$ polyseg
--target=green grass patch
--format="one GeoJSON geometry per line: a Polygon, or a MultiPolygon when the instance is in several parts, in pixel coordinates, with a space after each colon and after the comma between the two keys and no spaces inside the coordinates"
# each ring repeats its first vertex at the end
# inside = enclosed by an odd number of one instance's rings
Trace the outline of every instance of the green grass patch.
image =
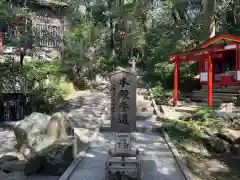
{"type": "Polygon", "coordinates": [[[197,111],[197,113],[201,113],[205,114],[210,113],[214,110],[216,109],[213,107],[204,107],[197,109],[196,113],[197,111]]]}
{"type": "Polygon", "coordinates": [[[167,131],[171,137],[175,140],[179,142],[192,141],[198,141],[201,139],[201,135],[205,132],[218,132],[222,129],[223,125],[222,120],[219,119],[214,116],[211,109],[203,109],[198,111],[198,114],[197,119],[181,120],[169,120],[164,123],[163,126],[167,131]]]}

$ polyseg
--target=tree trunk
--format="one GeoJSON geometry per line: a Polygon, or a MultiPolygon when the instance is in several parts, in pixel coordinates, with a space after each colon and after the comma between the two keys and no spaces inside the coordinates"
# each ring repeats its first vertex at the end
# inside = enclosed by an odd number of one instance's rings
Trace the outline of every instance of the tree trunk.
{"type": "Polygon", "coordinates": [[[206,41],[206,39],[215,35],[215,30],[216,32],[215,25],[215,20],[214,15],[215,15],[214,11],[215,7],[215,1],[213,0],[204,0],[203,15],[203,37],[206,41]]]}
{"type": "MultiPolygon", "coordinates": [[[[110,44],[111,54],[113,58],[115,55],[115,50],[114,35],[114,24],[113,19],[111,13],[109,13],[109,17],[110,31],[110,44]]],[[[108,11],[110,12],[112,8],[112,1],[107,1],[108,3],[108,11]]]]}
{"type": "Polygon", "coordinates": [[[236,0],[236,2],[234,4],[234,12],[235,20],[236,22],[234,23],[239,24],[240,24],[240,0],[236,0]]]}

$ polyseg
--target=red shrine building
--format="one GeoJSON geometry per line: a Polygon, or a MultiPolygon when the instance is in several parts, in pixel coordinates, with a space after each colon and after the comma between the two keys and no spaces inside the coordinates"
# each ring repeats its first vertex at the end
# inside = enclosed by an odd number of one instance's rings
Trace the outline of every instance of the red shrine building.
{"type": "Polygon", "coordinates": [[[203,85],[207,85],[207,97],[208,105],[212,107],[213,101],[213,86],[239,86],[240,89],[240,51],[239,53],[240,45],[240,36],[235,36],[227,34],[222,34],[209,39],[199,45],[199,48],[186,52],[179,53],[173,54],[169,54],[170,59],[171,58],[170,62],[174,64],[174,84],[173,99],[175,106],[178,101],[178,84],[179,68],[179,64],[194,61],[198,61],[199,66],[199,70],[200,82],[203,85]]]}

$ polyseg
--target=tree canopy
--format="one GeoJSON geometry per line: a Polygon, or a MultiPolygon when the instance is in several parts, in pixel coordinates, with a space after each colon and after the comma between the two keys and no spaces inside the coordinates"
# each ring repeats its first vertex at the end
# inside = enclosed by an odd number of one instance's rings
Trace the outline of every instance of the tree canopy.
{"type": "MultiPolygon", "coordinates": [[[[239,26],[240,20],[239,9],[240,1],[226,0],[219,1],[207,0],[183,0],[179,1],[173,0],[109,0],[94,1],[88,0],[83,1],[75,0],[69,0],[64,7],[65,14],[62,17],[67,27],[64,33],[64,47],[61,59],[56,60],[60,72],[67,76],[71,80],[83,83],[93,83],[96,74],[105,74],[112,71],[118,66],[130,66],[130,62],[135,58],[138,70],[145,75],[147,81],[153,86],[157,86],[164,89],[171,89],[173,69],[172,65],[168,63],[168,53],[184,51],[192,49],[212,35],[219,33],[230,33],[235,35],[239,35],[239,26]]],[[[27,6],[28,0],[22,1],[13,1],[15,6],[8,5],[12,1],[0,1],[0,11],[1,21],[8,23],[12,19],[17,16],[26,17],[26,22],[32,11],[27,6]]],[[[189,63],[181,65],[181,76],[186,77],[196,75],[196,64],[189,63]]],[[[62,6],[61,1],[54,1],[53,7],[59,7],[55,4],[62,6]]],[[[30,39],[23,32],[20,39],[30,39]]],[[[28,32],[25,26],[24,32],[28,32]]],[[[19,47],[25,45],[20,43],[19,47]]]]}

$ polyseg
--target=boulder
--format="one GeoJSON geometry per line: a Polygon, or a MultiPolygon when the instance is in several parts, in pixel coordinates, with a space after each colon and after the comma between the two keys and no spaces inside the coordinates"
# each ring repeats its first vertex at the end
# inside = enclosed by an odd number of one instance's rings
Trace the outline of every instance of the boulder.
{"type": "Polygon", "coordinates": [[[42,135],[39,136],[35,138],[37,143],[33,146],[31,150],[34,152],[39,152],[46,148],[59,139],[66,138],[70,136],[74,136],[74,129],[68,117],[65,113],[60,112],[53,114],[47,126],[46,130],[46,134],[42,135]]]}
{"type": "Polygon", "coordinates": [[[1,165],[6,161],[11,161],[18,160],[18,157],[10,155],[3,155],[0,159],[0,165],[1,165]]]}
{"type": "Polygon", "coordinates": [[[40,143],[35,146],[31,154],[31,156],[29,156],[29,158],[25,167],[25,171],[26,175],[29,175],[37,172],[41,170],[42,170],[43,163],[46,149],[48,149],[56,140],[51,137],[52,136],[48,137],[47,135],[43,135],[45,136],[38,137],[40,143]]]}
{"type": "Polygon", "coordinates": [[[232,112],[220,112],[216,110],[217,111],[213,111],[212,114],[218,119],[222,121],[224,121],[230,123],[232,127],[233,126],[239,128],[240,126],[240,113],[232,112]]]}
{"type": "Polygon", "coordinates": [[[232,145],[230,151],[231,149],[231,152],[233,155],[240,156],[240,145],[238,144],[234,144],[236,145],[232,145]]]}
{"type": "Polygon", "coordinates": [[[36,137],[37,137],[46,133],[47,126],[50,120],[50,116],[44,115],[46,114],[36,113],[32,113],[32,114],[21,121],[14,127],[14,135],[15,133],[17,143],[16,148],[22,153],[23,153],[27,150],[25,149],[32,149],[33,146],[38,143],[36,137]]]}
{"type": "MultiPolygon", "coordinates": [[[[8,173],[4,176],[2,178],[0,178],[2,180],[27,180],[27,178],[23,172],[23,171],[19,172],[8,173]]],[[[0,173],[1,174],[1,171],[0,173]]],[[[1,175],[0,176],[1,177],[1,175]]]]}
{"type": "MultiPolygon", "coordinates": [[[[33,113],[28,117],[23,120],[18,124],[14,127],[14,131],[17,141],[17,148],[28,160],[25,166],[24,171],[26,175],[29,175],[37,172],[43,169],[47,172],[53,175],[59,175],[63,173],[70,164],[77,154],[80,141],[78,137],[79,136],[75,136],[74,129],[71,123],[69,118],[64,112],[59,112],[54,114],[50,117],[46,115],[39,113],[33,113]]],[[[7,163],[4,168],[6,172],[11,172],[15,170],[10,170],[10,163],[7,163]]],[[[12,162],[13,164],[12,168],[21,169],[22,171],[22,166],[16,167],[16,162],[12,162]]]]}
{"type": "Polygon", "coordinates": [[[240,144],[240,138],[236,139],[237,140],[233,143],[236,144],[240,144]]]}
{"type": "Polygon", "coordinates": [[[196,112],[198,113],[196,113],[189,115],[186,116],[181,118],[181,120],[188,121],[194,120],[198,120],[202,118],[203,118],[204,114],[205,113],[196,112]]]}
{"type": "Polygon", "coordinates": [[[70,165],[72,162],[76,157],[79,151],[80,141],[78,137],[76,136],[74,137],[68,137],[57,141],[50,147],[44,152],[43,171],[48,174],[55,175],[62,175],[70,165]]]}
{"type": "Polygon", "coordinates": [[[17,152],[10,152],[6,154],[5,154],[0,157],[0,165],[1,163],[2,162],[8,161],[21,160],[26,160],[23,155],[17,152]]]}
{"type": "Polygon", "coordinates": [[[70,136],[74,136],[74,129],[71,123],[70,119],[67,115],[67,114],[62,112],[58,112],[58,113],[53,114],[47,126],[47,136],[50,137],[50,136],[56,139],[56,140],[60,138],[64,138],[70,136]]]}
{"type": "Polygon", "coordinates": [[[205,135],[207,136],[202,137],[203,144],[204,143],[207,147],[207,148],[215,152],[216,153],[224,153],[229,151],[230,149],[230,144],[229,146],[228,142],[224,141],[225,140],[220,139],[216,136],[215,135],[209,136],[205,135]]]}
{"type": "Polygon", "coordinates": [[[80,139],[76,136],[68,136],[68,137],[60,139],[51,144],[40,151],[36,152],[28,161],[25,167],[24,171],[26,175],[29,175],[43,170],[46,173],[53,175],[62,175],[74,159],[79,151],[80,143],[80,139]]]}
{"type": "Polygon", "coordinates": [[[41,171],[43,162],[43,156],[42,158],[41,154],[35,153],[34,152],[28,160],[25,166],[24,171],[25,175],[27,175],[27,176],[38,172],[41,171]]]}
{"type": "Polygon", "coordinates": [[[2,171],[6,172],[7,173],[18,172],[24,170],[26,162],[24,161],[19,161],[13,160],[15,161],[5,161],[1,166],[2,171]]]}
{"type": "Polygon", "coordinates": [[[59,112],[54,114],[53,113],[52,117],[39,113],[33,113],[28,117],[23,120],[18,124],[14,127],[14,131],[16,138],[17,142],[17,146],[16,146],[20,153],[24,154],[24,155],[28,160],[33,154],[34,153],[40,151],[59,139],[74,135],[74,129],[72,125],[71,124],[70,120],[66,114],[62,112],[59,112]]]}
{"type": "Polygon", "coordinates": [[[218,137],[232,144],[234,144],[238,139],[239,137],[240,139],[240,131],[236,130],[229,129],[227,128],[223,128],[217,135],[218,137]]]}

